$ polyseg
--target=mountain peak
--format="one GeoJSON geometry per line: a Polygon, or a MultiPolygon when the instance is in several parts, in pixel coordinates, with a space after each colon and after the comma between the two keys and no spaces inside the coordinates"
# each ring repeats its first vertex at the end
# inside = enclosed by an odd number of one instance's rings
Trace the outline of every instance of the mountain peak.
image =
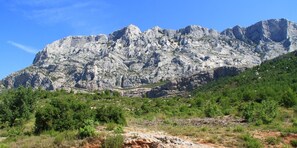
{"type": "Polygon", "coordinates": [[[126,32],[131,33],[139,33],[137,34],[141,33],[141,30],[135,25],[131,24],[124,28],[126,30],[126,32]]]}
{"type": "Polygon", "coordinates": [[[255,43],[259,44],[259,43],[264,41],[265,42],[269,41],[280,42],[286,40],[288,37],[289,21],[285,19],[268,19],[270,20],[266,20],[258,22],[255,24],[251,26],[246,28],[246,34],[247,38],[248,38],[255,43]]]}
{"type": "Polygon", "coordinates": [[[280,19],[272,19],[260,21],[246,28],[237,26],[236,26],[231,29],[227,29],[225,30],[220,34],[225,35],[234,38],[236,38],[242,41],[256,43],[254,44],[259,44],[262,42],[285,42],[290,38],[291,38],[297,34],[297,25],[294,23],[286,19],[282,18],[280,19]]]}
{"type": "Polygon", "coordinates": [[[110,39],[111,38],[114,40],[116,40],[120,38],[131,39],[136,38],[142,33],[140,29],[136,26],[132,24],[131,24],[126,27],[124,27],[124,28],[114,32],[110,35],[110,39]]]}

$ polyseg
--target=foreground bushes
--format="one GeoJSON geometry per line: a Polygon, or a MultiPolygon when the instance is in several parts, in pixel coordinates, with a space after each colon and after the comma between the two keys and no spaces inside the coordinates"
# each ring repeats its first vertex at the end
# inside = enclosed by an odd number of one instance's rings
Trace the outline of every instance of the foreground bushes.
{"type": "Polygon", "coordinates": [[[94,116],[89,106],[84,102],[77,99],[74,99],[68,98],[66,99],[52,99],[51,102],[38,110],[37,111],[35,117],[36,117],[35,126],[35,131],[38,133],[45,130],[52,130],[61,131],[68,130],[77,129],[83,126],[85,120],[92,119],[94,116]]]}
{"type": "Polygon", "coordinates": [[[14,90],[10,90],[1,94],[0,98],[0,122],[4,125],[9,124],[7,125],[11,126],[18,124],[21,124],[24,120],[28,120],[30,116],[33,112],[35,110],[36,100],[37,102],[37,97],[34,91],[30,88],[19,87],[19,88],[14,90]]]}
{"type": "Polygon", "coordinates": [[[251,102],[246,105],[243,110],[243,117],[249,122],[254,122],[257,124],[263,124],[261,123],[267,124],[271,123],[275,118],[277,116],[278,110],[278,104],[274,101],[262,101],[261,103],[251,102]]]}
{"type": "Polygon", "coordinates": [[[110,106],[104,106],[93,109],[90,106],[87,102],[78,99],[68,98],[64,99],[56,98],[52,99],[50,103],[38,109],[35,115],[36,119],[35,124],[35,132],[38,133],[47,130],[63,131],[67,130],[80,129],[82,137],[88,136],[89,133],[92,134],[92,130],[91,127],[94,126],[88,122],[91,121],[98,121],[101,123],[107,123],[112,122],[118,124],[126,125],[126,121],[123,110],[121,108],[110,106]]]}
{"type": "Polygon", "coordinates": [[[100,122],[107,123],[114,123],[124,125],[128,124],[127,123],[124,115],[124,111],[120,108],[118,107],[108,106],[104,106],[102,107],[98,107],[100,108],[96,109],[96,116],[95,120],[100,122]]]}

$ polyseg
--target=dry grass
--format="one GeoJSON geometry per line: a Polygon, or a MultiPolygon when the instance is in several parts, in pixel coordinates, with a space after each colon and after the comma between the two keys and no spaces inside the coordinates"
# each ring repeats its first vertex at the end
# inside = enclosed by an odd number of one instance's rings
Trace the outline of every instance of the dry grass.
{"type": "Polygon", "coordinates": [[[177,126],[163,125],[158,127],[157,126],[158,130],[160,130],[164,131],[172,135],[182,137],[186,137],[196,142],[210,145],[215,146],[216,146],[236,147],[241,145],[241,141],[239,140],[239,136],[243,133],[239,132],[234,132],[234,129],[238,128],[237,127],[233,127],[213,126],[206,126],[208,125],[198,127],[196,126],[177,126]]]}
{"type": "Polygon", "coordinates": [[[49,136],[32,136],[28,137],[21,137],[16,140],[17,141],[11,142],[10,142],[8,146],[11,148],[20,148],[18,147],[27,148],[52,148],[57,147],[54,144],[54,138],[49,136]]]}

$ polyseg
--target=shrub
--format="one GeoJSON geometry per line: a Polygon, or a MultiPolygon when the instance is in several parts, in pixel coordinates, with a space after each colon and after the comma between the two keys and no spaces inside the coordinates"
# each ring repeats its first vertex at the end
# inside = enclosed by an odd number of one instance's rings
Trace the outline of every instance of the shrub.
{"type": "Polygon", "coordinates": [[[123,136],[118,134],[119,135],[108,136],[103,143],[102,147],[105,148],[122,148],[124,143],[124,139],[123,136]]]}
{"type": "Polygon", "coordinates": [[[147,114],[153,111],[153,105],[152,107],[148,101],[146,101],[144,102],[143,103],[139,108],[139,109],[136,110],[135,114],[139,116],[146,114],[147,114]]]}
{"type": "Polygon", "coordinates": [[[9,131],[7,133],[9,137],[13,137],[18,136],[23,134],[23,129],[20,127],[13,127],[7,130],[9,131]]]}
{"type": "Polygon", "coordinates": [[[96,109],[96,114],[95,116],[97,121],[104,123],[110,123],[110,122],[123,125],[126,125],[126,120],[124,115],[124,111],[121,108],[112,106],[104,106],[96,109]]]}
{"type": "Polygon", "coordinates": [[[202,107],[203,103],[204,100],[202,98],[198,97],[194,99],[191,101],[191,106],[194,107],[199,107],[197,108],[202,107]]]}
{"type": "Polygon", "coordinates": [[[85,126],[84,127],[79,129],[79,137],[82,138],[91,137],[95,135],[95,128],[93,126],[89,125],[85,126]]]}
{"type": "Polygon", "coordinates": [[[57,135],[54,139],[54,144],[59,146],[60,145],[64,142],[62,141],[65,141],[65,139],[63,135],[61,134],[57,135]]]}
{"type": "Polygon", "coordinates": [[[28,88],[20,87],[14,90],[10,90],[2,94],[1,94],[3,99],[0,103],[0,122],[3,124],[8,123],[9,126],[13,126],[17,124],[21,124],[23,120],[28,120],[31,114],[34,112],[37,99],[36,95],[35,94],[31,88],[28,88]]]}
{"type": "Polygon", "coordinates": [[[243,134],[241,138],[244,142],[243,146],[249,148],[258,148],[263,147],[259,140],[255,138],[254,138],[249,134],[243,134]]]}
{"type": "Polygon", "coordinates": [[[277,115],[278,111],[278,107],[276,102],[274,101],[268,101],[264,100],[260,105],[260,103],[252,102],[246,105],[243,110],[243,117],[249,122],[254,122],[258,124],[265,123],[263,124],[268,124],[272,122],[275,118],[277,115]]]}
{"type": "Polygon", "coordinates": [[[215,117],[221,115],[222,115],[222,113],[218,105],[214,103],[208,103],[205,109],[204,110],[205,116],[208,117],[215,117]]]}
{"type": "Polygon", "coordinates": [[[80,138],[83,138],[95,136],[95,134],[94,121],[92,120],[87,120],[85,121],[84,122],[84,127],[83,127],[79,129],[79,133],[78,134],[80,138]]]}
{"type": "Polygon", "coordinates": [[[233,131],[236,132],[240,133],[244,132],[244,127],[240,126],[235,126],[237,127],[234,127],[233,131]]]}
{"type": "Polygon", "coordinates": [[[106,130],[110,131],[114,130],[117,125],[118,124],[112,123],[108,123],[106,126],[106,130]]]}
{"type": "Polygon", "coordinates": [[[113,129],[114,133],[119,134],[120,134],[124,132],[123,126],[119,125],[117,126],[113,129]]]}
{"type": "Polygon", "coordinates": [[[77,131],[66,131],[62,132],[56,133],[58,135],[55,135],[54,144],[59,146],[60,145],[65,141],[77,139],[77,131]]]}
{"type": "Polygon", "coordinates": [[[293,122],[292,126],[293,124],[293,127],[297,127],[297,119],[294,119],[293,122]]]}
{"type": "Polygon", "coordinates": [[[276,145],[280,143],[280,139],[279,139],[275,137],[267,137],[265,140],[266,143],[270,145],[276,145]]]}
{"type": "Polygon", "coordinates": [[[110,131],[114,131],[114,133],[119,134],[125,132],[123,131],[123,127],[124,126],[113,123],[108,123],[106,126],[106,130],[110,131]]]}
{"type": "Polygon", "coordinates": [[[297,105],[297,97],[295,93],[294,93],[292,89],[288,89],[283,95],[281,99],[281,104],[286,107],[292,107],[296,105],[297,105]]]}
{"type": "Polygon", "coordinates": [[[290,143],[293,147],[297,147],[297,140],[295,139],[294,139],[290,141],[290,143]]]}
{"type": "Polygon", "coordinates": [[[76,99],[52,99],[50,103],[47,105],[38,109],[35,115],[36,119],[35,124],[35,132],[38,133],[45,130],[50,130],[63,131],[68,130],[77,129],[81,127],[84,127],[84,121],[88,120],[89,119],[93,119],[93,115],[87,103],[80,101],[76,99]]]}

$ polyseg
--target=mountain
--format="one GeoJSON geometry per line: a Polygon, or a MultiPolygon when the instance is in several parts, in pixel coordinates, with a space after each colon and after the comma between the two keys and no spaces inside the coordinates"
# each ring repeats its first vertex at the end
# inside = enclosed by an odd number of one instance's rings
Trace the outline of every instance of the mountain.
{"type": "Polygon", "coordinates": [[[2,87],[11,88],[22,86],[40,87],[49,90],[64,88],[65,89],[86,90],[90,91],[104,89],[127,90],[131,89],[148,88],[140,91],[150,91],[150,85],[169,81],[173,82],[189,78],[192,83],[191,77],[195,76],[195,80],[199,80],[194,86],[207,82],[201,75],[205,73],[209,74],[208,78],[212,79],[227,75],[232,75],[243,69],[258,65],[264,61],[295,50],[297,45],[297,24],[284,19],[270,19],[272,20],[261,21],[246,28],[237,26],[220,32],[198,26],[193,25],[177,30],[171,30],[155,27],[146,31],[142,32],[137,26],[131,25],[107,35],[102,34],[94,36],[70,36],[54,42],[48,45],[40,52],[36,56],[31,66],[12,74],[1,81],[2,87]]]}

